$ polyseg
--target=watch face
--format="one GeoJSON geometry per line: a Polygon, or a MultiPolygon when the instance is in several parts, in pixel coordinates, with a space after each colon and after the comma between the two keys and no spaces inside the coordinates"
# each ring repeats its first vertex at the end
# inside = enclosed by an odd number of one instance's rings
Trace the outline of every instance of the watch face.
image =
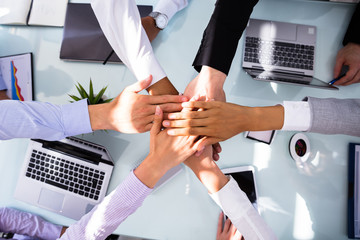
{"type": "Polygon", "coordinates": [[[166,16],[160,14],[160,15],[157,16],[156,20],[156,24],[158,28],[163,29],[167,26],[167,20],[166,16]]]}

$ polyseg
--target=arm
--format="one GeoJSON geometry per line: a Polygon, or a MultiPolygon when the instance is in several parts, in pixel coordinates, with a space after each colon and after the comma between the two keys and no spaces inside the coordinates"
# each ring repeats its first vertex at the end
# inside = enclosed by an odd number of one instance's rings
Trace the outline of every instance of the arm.
{"type": "Polygon", "coordinates": [[[141,25],[140,15],[134,0],[124,0],[120,1],[112,0],[107,1],[93,0],[91,5],[102,29],[107,39],[115,52],[123,62],[132,72],[138,80],[145,79],[148,75],[153,75],[153,80],[147,91],[152,95],[159,95],[170,94],[177,95],[178,93],[176,89],[169,80],[156,58],[154,54],[148,38],[144,29],[141,25]]]}
{"type": "MultiPolygon", "coordinates": [[[[171,19],[176,13],[177,12],[181,10],[187,6],[188,2],[187,0],[161,0],[157,2],[157,4],[153,10],[153,12],[158,12],[166,15],[169,22],[171,19]]],[[[150,41],[150,42],[154,40],[159,32],[160,32],[160,29],[156,26],[154,18],[153,18],[149,16],[141,18],[142,26],[143,26],[150,41]]]]}
{"type": "Polygon", "coordinates": [[[136,83],[125,88],[121,94],[111,102],[99,105],[88,105],[86,100],[82,100],[77,102],[60,106],[48,103],[36,102],[23,102],[10,100],[6,101],[0,101],[0,110],[2,117],[0,120],[0,139],[23,138],[39,138],[49,140],[56,140],[79,134],[88,133],[94,130],[107,129],[127,133],[133,133],[144,132],[150,130],[154,117],[156,105],[160,105],[165,111],[180,111],[181,107],[180,102],[188,100],[182,96],[151,96],[137,94],[142,90],[146,88],[151,82],[151,77],[141,81],[136,83]]]}
{"type": "Polygon", "coordinates": [[[29,213],[9,208],[0,208],[0,232],[9,232],[18,234],[25,235],[36,238],[47,240],[57,239],[60,235],[63,227],[50,223],[46,221],[42,218],[36,215],[29,213]]]}
{"type": "Polygon", "coordinates": [[[314,132],[326,134],[343,134],[355,136],[360,136],[360,127],[358,123],[358,119],[360,118],[360,99],[323,99],[308,97],[307,100],[309,104],[311,113],[311,124],[309,130],[310,132],[314,132]]]}
{"type": "Polygon", "coordinates": [[[357,4],[356,8],[348,27],[347,31],[343,40],[344,48],[340,49],[337,55],[334,70],[334,78],[336,78],[340,75],[341,69],[344,65],[349,66],[349,69],[345,76],[338,80],[334,85],[344,85],[344,86],[360,82],[360,34],[358,30],[358,25],[360,21],[360,5],[357,4]]]}
{"type": "Polygon", "coordinates": [[[163,131],[161,131],[161,122],[163,118],[163,114],[159,106],[157,108],[154,123],[150,133],[150,151],[148,155],[138,168],[131,172],[127,179],[123,182],[97,206],[89,213],[82,217],[79,221],[68,228],[61,239],[104,239],[109,235],[131,214],[140,206],[144,200],[151,192],[157,181],[171,168],[179,164],[196,152],[195,141],[195,137],[170,137],[163,131]]]}
{"type": "Polygon", "coordinates": [[[276,239],[276,237],[272,231],[254,208],[244,192],[239,187],[234,179],[230,178],[230,180],[225,176],[211,158],[203,158],[199,160],[198,158],[191,157],[184,162],[184,163],[193,170],[195,174],[208,190],[213,199],[230,219],[233,224],[246,239],[276,239]]]}
{"type": "Polygon", "coordinates": [[[193,108],[201,108],[205,111],[185,111],[178,113],[170,113],[167,117],[171,120],[165,120],[162,124],[166,127],[171,127],[172,129],[168,130],[168,135],[202,135],[207,137],[203,139],[201,144],[199,144],[199,148],[206,145],[212,144],[216,142],[223,141],[236,135],[244,131],[256,131],[280,129],[282,128],[284,121],[284,110],[281,105],[268,107],[247,107],[234,104],[217,101],[204,102],[198,101],[192,101],[181,104],[183,107],[192,109],[193,108]]]}
{"type": "Polygon", "coordinates": [[[238,42],[247,24],[253,8],[256,4],[257,0],[240,1],[236,0],[218,0],[216,3],[215,8],[208,25],[204,32],[202,41],[192,66],[199,72],[204,64],[205,65],[220,71],[227,75],[230,69],[231,63],[236,51],[238,42]]]}

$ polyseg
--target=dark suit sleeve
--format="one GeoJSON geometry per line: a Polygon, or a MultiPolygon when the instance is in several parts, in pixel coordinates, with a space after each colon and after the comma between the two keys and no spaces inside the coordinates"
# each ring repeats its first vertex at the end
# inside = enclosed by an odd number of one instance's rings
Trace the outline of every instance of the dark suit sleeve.
{"type": "Polygon", "coordinates": [[[207,27],[204,32],[200,47],[193,63],[194,68],[200,72],[202,65],[210,66],[226,74],[227,75],[237,48],[238,42],[246,26],[253,9],[253,8],[259,0],[216,0],[215,8],[207,27]]]}
{"type": "Polygon", "coordinates": [[[359,29],[360,25],[360,4],[357,4],[357,6],[351,20],[344,38],[343,41],[343,43],[344,47],[347,43],[351,42],[355,43],[360,44],[360,33],[359,29]]]}

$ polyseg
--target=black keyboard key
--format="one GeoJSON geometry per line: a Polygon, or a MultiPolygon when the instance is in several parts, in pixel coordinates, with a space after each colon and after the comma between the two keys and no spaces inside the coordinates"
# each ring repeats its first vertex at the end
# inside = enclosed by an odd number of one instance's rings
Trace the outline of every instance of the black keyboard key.
{"type": "Polygon", "coordinates": [[[45,183],[61,188],[65,190],[68,190],[68,187],[67,186],[53,181],[47,179],[46,178],[45,183]]]}

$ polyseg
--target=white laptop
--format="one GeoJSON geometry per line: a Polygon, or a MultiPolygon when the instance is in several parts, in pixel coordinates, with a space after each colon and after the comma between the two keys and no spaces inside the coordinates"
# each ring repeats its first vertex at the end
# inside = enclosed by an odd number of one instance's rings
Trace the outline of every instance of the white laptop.
{"type": "Polygon", "coordinates": [[[15,192],[15,198],[33,205],[47,209],[73,219],[78,220],[103,199],[106,194],[114,163],[106,147],[73,137],[69,137],[59,141],[49,141],[33,139],[29,143],[22,169],[20,174],[15,192]]]}
{"type": "Polygon", "coordinates": [[[242,67],[253,79],[263,81],[271,81],[280,83],[284,83],[335,90],[339,89],[314,77],[315,47],[316,49],[316,27],[307,25],[296,24],[266,20],[250,19],[247,26],[244,46],[242,67]]]}

